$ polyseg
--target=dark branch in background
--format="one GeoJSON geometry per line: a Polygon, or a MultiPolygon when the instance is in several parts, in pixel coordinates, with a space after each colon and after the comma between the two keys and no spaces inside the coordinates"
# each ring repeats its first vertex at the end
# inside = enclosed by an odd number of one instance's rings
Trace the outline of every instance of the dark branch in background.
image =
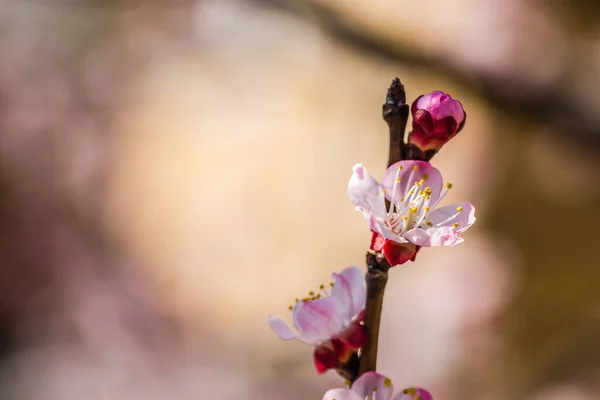
{"type": "Polygon", "coordinates": [[[305,19],[312,20],[334,39],[360,53],[391,62],[411,65],[430,70],[436,74],[445,77],[479,96],[498,110],[529,122],[538,123],[550,128],[549,133],[563,136],[568,133],[570,141],[591,151],[600,150],[600,120],[582,107],[578,107],[572,96],[565,95],[570,89],[564,81],[558,81],[549,87],[529,86],[523,79],[510,81],[510,77],[500,78],[487,75],[483,72],[451,64],[443,58],[415,52],[405,48],[400,44],[376,36],[354,24],[335,10],[323,3],[303,0],[257,0],[257,2],[275,8],[284,9],[305,19]]]}

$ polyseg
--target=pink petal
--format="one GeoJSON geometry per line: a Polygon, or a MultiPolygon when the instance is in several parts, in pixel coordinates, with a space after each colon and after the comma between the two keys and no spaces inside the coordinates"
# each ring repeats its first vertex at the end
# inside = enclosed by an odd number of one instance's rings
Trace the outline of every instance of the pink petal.
{"type": "Polygon", "coordinates": [[[456,244],[457,238],[457,233],[451,227],[440,227],[438,228],[433,228],[425,229],[417,228],[409,231],[403,236],[411,242],[419,246],[427,247],[434,246],[450,246],[456,244]]]}
{"type": "Polygon", "coordinates": [[[386,198],[391,199],[391,197],[399,166],[403,166],[399,176],[401,180],[396,191],[396,201],[400,202],[407,192],[407,186],[411,187],[422,179],[424,180],[424,185],[421,189],[428,186],[431,190],[431,203],[435,202],[439,197],[444,185],[441,173],[428,162],[412,160],[400,161],[394,164],[386,170],[382,183],[383,188],[386,189],[386,198]],[[414,171],[415,166],[417,170],[414,171]]]}
{"type": "Polygon", "coordinates": [[[424,389],[418,388],[408,388],[399,393],[393,400],[433,400],[431,393],[424,389]]]}
{"type": "Polygon", "coordinates": [[[372,177],[363,164],[358,163],[353,168],[353,173],[348,184],[348,193],[351,200],[354,204],[362,210],[367,212],[379,218],[384,218],[386,212],[385,207],[385,200],[381,185],[372,177]]]}
{"type": "Polygon", "coordinates": [[[405,243],[401,244],[394,241],[386,240],[386,241],[383,247],[383,253],[390,265],[393,266],[403,264],[412,259],[416,256],[417,247],[411,243],[405,243]]]}
{"type": "Polygon", "coordinates": [[[350,389],[357,394],[359,398],[364,399],[370,396],[369,399],[378,400],[390,400],[393,392],[393,386],[389,378],[375,372],[366,372],[357,379],[350,389]]]}
{"type": "Polygon", "coordinates": [[[463,202],[462,203],[454,204],[434,209],[429,215],[428,219],[435,226],[440,223],[445,222],[440,226],[453,227],[455,222],[459,225],[454,229],[459,233],[465,231],[475,222],[475,209],[471,203],[463,202]],[[457,216],[449,220],[448,219],[455,215],[457,216]],[[456,211],[460,208],[462,208],[460,212],[456,211]]]}
{"type": "Polygon", "coordinates": [[[458,126],[464,119],[465,115],[464,110],[461,103],[453,99],[450,95],[446,95],[447,97],[442,100],[438,108],[437,115],[433,118],[440,120],[447,117],[451,117],[455,120],[458,126]]]}
{"type": "Polygon", "coordinates": [[[416,103],[416,109],[420,109],[429,111],[433,116],[435,112],[436,113],[440,103],[441,97],[445,94],[440,91],[434,91],[430,93],[419,97],[416,103]]]}
{"type": "Polygon", "coordinates": [[[308,343],[313,343],[329,339],[337,335],[344,327],[344,308],[338,299],[331,296],[327,296],[319,299],[303,301],[298,302],[293,311],[294,322],[300,333],[299,339],[308,343]]]}
{"type": "Polygon", "coordinates": [[[281,339],[286,340],[294,339],[298,337],[298,333],[293,330],[285,320],[280,317],[273,317],[269,314],[268,321],[269,325],[274,332],[278,334],[281,339]]]}
{"type": "Polygon", "coordinates": [[[349,389],[343,388],[345,389],[333,389],[326,392],[322,400],[365,400],[357,395],[349,389]]]}
{"type": "Polygon", "coordinates": [[[365,326],[360,324],[359,322],[353,322],[349,327],[340,334],[339,340],[354,349],[359,349],[365,346],[369,339],[369,334],[365,326]]]}
{"type": "Polygon", "coordinates": [[[331,292],[331,296],[337,298],[343,306],[345,311],[345,322],[348,323],[364,308],[366,300],[366,296],[365,279],[360,269],[353,266],[345,269],[338,274],[335,273],[332,275],[334,279],[334,285],[331,292]]]}
{"type": "Polygon", "coordinates": [[[439,91],[435,91],[422,96],[416,101],[416,110],[427,110],[432,116],[435,121],[448,117],[453,117],[459,126],[465,117],[464,109],[459,101],[455,100],[449,95],[439,91]]]}

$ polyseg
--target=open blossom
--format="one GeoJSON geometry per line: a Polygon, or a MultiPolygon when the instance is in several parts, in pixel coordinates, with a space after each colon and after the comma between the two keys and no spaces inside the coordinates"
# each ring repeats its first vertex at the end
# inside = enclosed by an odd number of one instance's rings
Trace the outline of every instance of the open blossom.
{"type": "MultiPolygon", "coordinates": [[[[330,390],[324,394],[323,400],[388,400],[392,399],[393,393],[393,386],[390,379],[382,375],[375,372],[366,372],[355,381],[351,388],[337,389],[330,390]]],[[[426,390],[418,388],[409,388],[403,390],[394,397],[394,400],[433,400],[432,395],[426,390]]]]}
{"type": "Polygon", "coordinates": [[[456,245],[464,240],[457,235],[467,229],[475,222],[474,207],[467,202],[437,207],[452,187],[450,183],[445,184],[439,171],[428,162],[420,161],[401,161],[388,168],[381,184],[376,181],[361,163],[355,165],[348,186],[349,197],[356,206],[357,210],[362,211],[365,218],[374,234],[371,245],[371,250],[382,251],[391,266],[404,263],[415,258],[420,247],[456,245]]]}
{"type": "Polygon", "coordinates": [[[442,146],[456,135],[464,126],[466,119],[466,115],[460,102],[451,98],[451,96],[440,91],[434,91],[434,92],[421,96],[414,101],[411,107],[411,112],[413,117],[412,130],[408,135],[409,158],[414,159],[429,160],[442,146]]]}
{"type": "Polygon", "coordinates": [[[322,373],[331,368],[335,368],[339,365],[346,363],[357,350],[365,345],[368,339],[366,328],[362,324],[362,319],[366,298],[366,289],[363,275],[357,267],[349,267],[337,274],[333,274],[334,281],[329,292],[325,286],[321,285],[319,293],[309,292],[309,297],[302,299],[296,299],[295,305],[290,307],[295,327],[293,330],[283,318],[269,316],[269,326],[284,340],[296,339],[307,344],[315,346],[314,359],[317,372],[322,373]]]}

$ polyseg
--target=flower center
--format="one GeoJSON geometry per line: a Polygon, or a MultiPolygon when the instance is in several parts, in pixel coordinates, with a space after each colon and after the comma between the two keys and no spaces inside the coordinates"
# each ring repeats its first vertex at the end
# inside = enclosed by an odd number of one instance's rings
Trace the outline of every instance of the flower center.
{"type": "MultiPolygon", "coordinates": [[[[404,193],[400,193],[400,187],[401,181],[400,174],[403,168],[399,165],[392,191],[390,204],[386,214],[385,222],[388,228],[396,235],[402,235],[414,228],[425,228],[433,226],[432,222],[426,220],[429,214],[441,201],[452,187],[452,183],[447,183],[439,198],[433,202],[431,201],[432,189],[425,184],[429,176],[425,175],[419,180],[414,180],[414,175],[418,168],[414,166],[409,176],[407,185],[404,193]]],[[[436,224],[436,228],[450,221],[458,215],[458,213],[446,220],[436,224]]],[[[461,207],[458,207],[457,212],[463,211],[461,207]]]]}

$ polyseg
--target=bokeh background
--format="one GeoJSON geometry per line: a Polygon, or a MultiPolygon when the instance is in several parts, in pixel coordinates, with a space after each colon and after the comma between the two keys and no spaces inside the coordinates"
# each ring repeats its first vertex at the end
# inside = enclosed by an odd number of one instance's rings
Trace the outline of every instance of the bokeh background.
{"type": "Polygon", "coordinates": [[[378,179],[383,175],[387,153],[387,128],[380,114],[387,86],[397,75],[406,86],[409,99],[438,88],[461,100],[469,116],[465,129],[432,160],[455,186],[447,201],[469,200],[476,205],[478,221],[460,246],[422,251],[417,262],[392,270],[384,307],[379,368],[399,386],[426,385],[440,400],[497,399],[583,400],[600,398],[600,173],[600,4],[594,0],[253,0],[0,0],[0,400],[318,399],[326,389],[342,385],[334,372],[319,378],[313,371],[310,347],[278,340],[266,323],[268,313],[286,315],[293,299],[330,280],[330,273],[353,264],[363,267],[370,233],[346,196],[346,187],[353,163],[364,162],[378,179]]]}

